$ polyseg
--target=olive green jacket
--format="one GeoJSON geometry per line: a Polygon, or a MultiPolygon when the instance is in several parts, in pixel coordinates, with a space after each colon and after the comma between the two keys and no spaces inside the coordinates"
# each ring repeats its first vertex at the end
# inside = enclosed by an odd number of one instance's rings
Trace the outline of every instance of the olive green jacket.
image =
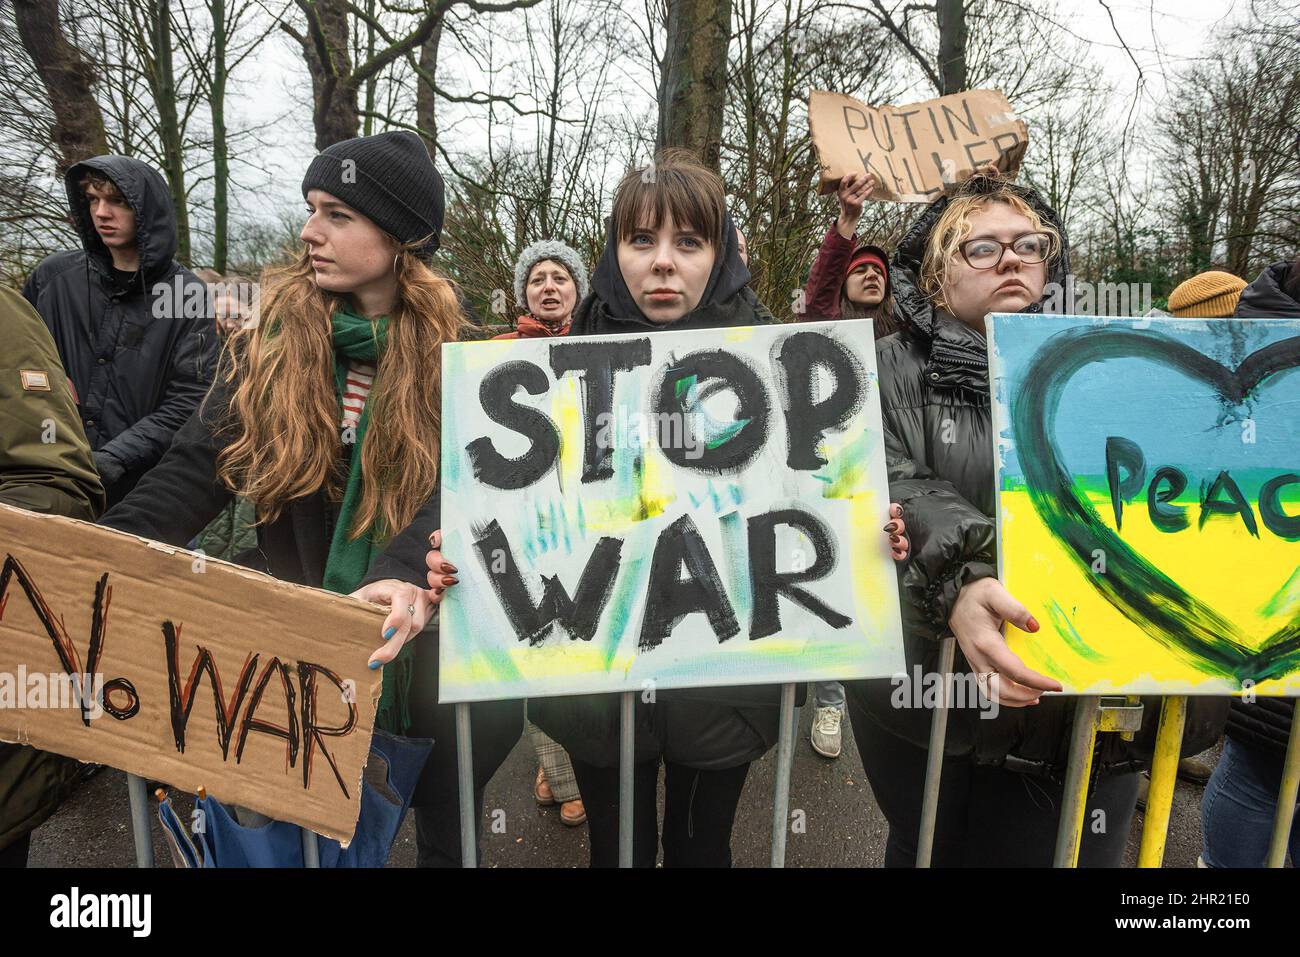
{"type": "MultiPolygon", "coordinates": [[[[0,426],[0,503],[37,511],[93,521],[105,505],[105,495],[72,392],[51,335],[35,310],[18,293],[0,286],[0,426]]],[[[17,744],[0,744],[0,850],[21,838],[53,814],[76,782],[77,761],[17,744]]]]}

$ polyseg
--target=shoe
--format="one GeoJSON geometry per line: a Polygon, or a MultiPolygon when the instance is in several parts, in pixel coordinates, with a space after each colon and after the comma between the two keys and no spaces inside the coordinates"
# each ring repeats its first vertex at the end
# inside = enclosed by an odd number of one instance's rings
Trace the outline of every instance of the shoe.
{"type": "Polygon", "coordinates": [[[562,823],[568,826],[579,826],[588,820],[582,800],[565,801],[561,806],[560,815],[562,823]]]}
{"type": "Polygon", "coordinates": [[[811,745],[818,754],[828,758],[837,758],[841,752],[841,727],[844,713],[839,709],[834,707],[816,708],[811,734],[811,745]]]}
{"type": "Polygon", "coordinates": [[[537,771],[534,787],[534,798],[539,805],[546,806],[552,805],[556,803],[553,793],[547,780],[546,779],[544,769],[540,766],[537,771]]]}
{"type": "Polygon", "coordinates": [[[1195,757],[1188,757],[1179,760],[1177,775],[1181,780],[1204,787],[1208,782],[1213,772],[1213,768],[1210,764],[1195,757]]]}

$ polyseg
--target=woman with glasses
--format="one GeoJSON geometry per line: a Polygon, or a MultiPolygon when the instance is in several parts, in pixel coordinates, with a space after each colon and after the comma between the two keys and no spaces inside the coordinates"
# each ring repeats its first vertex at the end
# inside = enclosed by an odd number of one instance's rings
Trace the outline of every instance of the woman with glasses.
{"type": "MultiPolygon", "coordinates": [[[[938,672],[939,638],[954,633],[960,648],[953,671],[974,673],[990,706],[950,711],[932,861],[935,866],[1050,865],[1055,838],[1074,699],[1039,699],[1042,692],[1062,690],[1059,682],[1028,669],[1008,647],[1001,632],[1003,624],[1033,633],[1040,626],[996,578],[993,447],[984,318],[992,312],[1040,312],[1048,281],[1062,283],[1068,267],[1063,231],[1055,213],[1032,191],[979,175],[926,209],[899,245],[891,272],[901,333],[878,341],[877,352],[892,501],[901,503],[911,542],[911,558],[901,569],[907,674],[938,672]]],[[[854,737],[873,791],[890,825],[885,866],[914,866],[932,712],[928,707],[897,707],[914,696],[897,694],[892,680],[850,682],[847,696],[854,737]]],[[[1137,791],[1136,773],[1107,773],[1127,758],[1108,742],[1096,762],[1104,771],[1090,797],[1087,822],[1082,846],[1081,864],[1121,864],[1137,791]]]]}

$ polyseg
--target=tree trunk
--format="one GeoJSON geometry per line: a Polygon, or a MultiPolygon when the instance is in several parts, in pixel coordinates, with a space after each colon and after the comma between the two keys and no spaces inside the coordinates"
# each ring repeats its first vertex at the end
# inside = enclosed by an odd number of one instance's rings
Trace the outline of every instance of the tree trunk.
{"type": "Polygon", "coordinates": [[[308,30],[303,47],[304,55],[312,80],[314,105],[313,114],[316,148],[321,151],[334,143],[358,136],[359,116],[357,105],[358,82],[353,76],[348,44],[349,35],[346,5],[340,0],[299,0],[299,5],[307,15],[308,30]]]}
{"type": "Polygon", "coordinates": [[[437,124],[436,113],[436,78],[439,48],[442,30],[442,21],[441,16],[431,34],[420,47],[416,88],[416,103],[417,125],[431,157],[436,157],[437,124]]]}
{"type": "MultiPolygon", "coordinates": [[[[378,77],[373,75],[365,83],[365,94],[364,117],[362,130],[364,136],[371,136],[374,130],[374,115],[378,77]]],[[[368,60],[374,56],[375,48],[375,31],[374,26],[368,19],[364,24],[366,32],[366,59],[368,60]]],[[[366,0],[365,10],[372,18],[375,14],[374,0],[366,0]]]]}
{"type": "Polygon", "coordinates": [[[701,0],[668,0],[667,39],[661,88],[659,92],[659,120],[657,142],[659,147],[680,146],[693,150],[705,164],[716,170],[720,169],[721,138],[725,103],[731,11],[731,0],[716,2],[701,0]]]}
{"type": "Polygon", "coordinates": [[[214,227],[213,269],[223,274],[227,271],[228,247],[228,194],[229,172],[228,137],[224,115],[224,96],[227,82],[226,47],[225,0],[211,0],[214,54],[213,79],[210,97],[210,109],[212,121],[214,175],[213,195],[214,227]]]}
{"type": "Polygon", "coordinates": [[[173,71],[170,11],[170,0],[157,0],[155,8],[157,91],[156,104],[159,115],[159,126],[164,152],[164,171],[168,181],[177,224],[177,260],[186,265],[190,264],[191,256],[181,132],[177,111],[177,99],[173,71]]]}
{"type": "Polygon", "coordinates": [[[939,36],[938,63],[941,86],[940,95],[947,95],[963,91],[967,86],[966,52],[967,28],[963,0],[938,0],[936,5],[939,36]]]}
{"type": "Polygon", "coordinates": [[[57,169],[60,174],[79,161],[109,152],[102,115],[92,89],[97,79],[94,68],[65,37],[59,23],[58,0],[15,0],[15,17],[22,44],[30,57],[45,89],[54,115],[54,124],[49,136],[58,149],[57,169]]]}

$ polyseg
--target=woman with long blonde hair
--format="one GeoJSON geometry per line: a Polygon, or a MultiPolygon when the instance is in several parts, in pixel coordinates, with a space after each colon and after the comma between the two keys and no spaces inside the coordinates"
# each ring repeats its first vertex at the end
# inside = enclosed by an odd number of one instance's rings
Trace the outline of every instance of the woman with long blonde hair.
{"type": "MultiPolygon", "coordinates": [[[[463,320],[454,287],[426,262],[439,240],[443,215],[443,185],[419,136],[405,132],[388,132],[334,144],[313,160],[302,183],[309,218],[301,231],[302,250],[292,263],[265,272],[255,319],[230,337],[212,390],[159,464],[124,501],[104,515],[102,524],[171,544],[186,545],[236,493],[255,503],[258,547],[237,560],[281,578],[391,606],[369,667],[386,665],[376,726],[389,733],[453,740],[451,734],[436,733],[436,679],[414,675],[432,655],[406,643],[427,624],[440,594],[424,587],[424,554],[406,574],[399,554],[376,562],[394,535],[416,520],[438,528],[440,346],[459,337],[463,320]],[[373,564],[389,576],[366,580],[373,564]]],[[[434,751],[416,796],[421,863],[459,864],[454,757],[434,751]],[[443,802],[435,821],[452,820],[450,829],[421,821],[421,805],[443,802]]],[[[476,769],[491,774],[518,737],[523,711],[515,706],[513,736],[493,763],[490,732],[476,750],[476,769]]],[[[509,737],[509,713],[500,724],[509,737]]]]}

